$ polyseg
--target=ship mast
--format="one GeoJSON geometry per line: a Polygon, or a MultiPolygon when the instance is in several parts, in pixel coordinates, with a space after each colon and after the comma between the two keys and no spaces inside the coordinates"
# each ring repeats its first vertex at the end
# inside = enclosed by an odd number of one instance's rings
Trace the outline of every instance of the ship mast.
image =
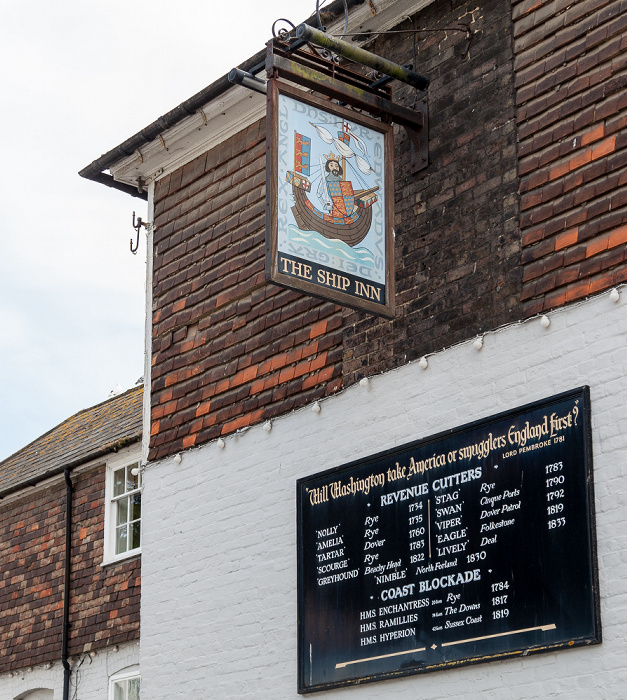
{"type": "MultiPolygon", "coordinates": [[[[346,160],[344,155],[342,155],[342,161],[341,165],[342,169],[342,178],[345,182],[346,180],[346,160]]],[[[343,118],[342,123],[342,131],[348,133],[350,133],[344,128],[346,123],[346,122],[343,118]]],[[[349,139],[350,141],[350,136],[349,139]]]]}

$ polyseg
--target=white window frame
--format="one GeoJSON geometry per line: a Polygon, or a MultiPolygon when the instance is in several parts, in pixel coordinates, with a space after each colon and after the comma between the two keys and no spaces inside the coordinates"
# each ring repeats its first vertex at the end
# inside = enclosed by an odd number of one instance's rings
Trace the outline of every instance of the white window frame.
{"type": "MultiPolygon", "coordinates": [[[[141,542],[142,536],[140,524],[140,546],[134,548],[118,554],[115,553],[116,533],[116,502],[134,493],[143,494],[143,482],[140,464],[140,456],[138,452],[133,460],[129,455],[122,456],[108,463],[106,468],[105,491],[105,509],[103,566],[117,562],[128,558],[135,557],[141,554],[141,542]],[[139,468],[138,477],[139,488],[134,491],[127,491],[119,496],[114,496],[114,473],[121,468],[139,468]]],[[[141,524],[143,518],[139,518],[141,524]]]]}
{"type": "Polygon", "coordinates": [[[140,695],[141,693],[141,675],[139,671],[139,666],[134,666],[112,675],[109,679],[108,694],[108,700],[114,700],[114,687],[116,683],[136,679],[136,678],[140,680],[140,695]]]}

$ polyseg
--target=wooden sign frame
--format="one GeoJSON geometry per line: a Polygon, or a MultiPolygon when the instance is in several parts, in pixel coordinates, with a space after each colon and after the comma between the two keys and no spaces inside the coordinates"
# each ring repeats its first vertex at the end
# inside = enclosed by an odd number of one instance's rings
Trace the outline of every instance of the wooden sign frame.
{"type": "Polygon", "coordinates": [[[393,211],[393,131],[390,125],[313,95],[273,78],[267,82],[267,110],[266,280],[345,306],[393,319],[395,309],[393,211]],[[320,197],[326,197],[326,209],[318,203],[313,190],[316,186],[320,197]],[[348,180],[349,176],[361,184],[374,185],[353,189],[352,179],[348,180]]]}

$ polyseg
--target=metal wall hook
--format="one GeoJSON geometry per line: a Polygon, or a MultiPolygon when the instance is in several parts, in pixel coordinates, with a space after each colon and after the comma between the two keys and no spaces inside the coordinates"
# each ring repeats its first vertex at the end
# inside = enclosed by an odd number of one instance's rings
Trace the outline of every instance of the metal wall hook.
{"type": "Polygon", "coordinates": [[[137,222],[136,224],[135,213],[133,210],[132,221],[132,225],[137,233],[137,237],[136,242],[134,247],[133,243],[133,239],[130,239],[130,251],[136,256],[139,245],[139,238],[140,230],[142,226],[146,227],[146,223],[142,221],[141,217],[137,217],[137,222]]]}

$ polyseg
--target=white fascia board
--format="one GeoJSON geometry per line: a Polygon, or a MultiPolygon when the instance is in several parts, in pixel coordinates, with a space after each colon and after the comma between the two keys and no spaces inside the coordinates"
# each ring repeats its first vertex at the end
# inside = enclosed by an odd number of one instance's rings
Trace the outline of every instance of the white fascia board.
{"type": "Polygon", "coordinates": [[[177,169],[197,156],[213,147],[261,118],[266,113],[266,103],[265,96],[251,91],[241,86],[234,86],[217,99],[206,104],[198,112],[183,120],[170,129],[164,130],[160,137],[147,144],[133,154],[111,166],[110,171],[115,180],[136,186],[139,176],[146,184],[177,169]]]}
{"type": "MultiPolygon", "coordinates": [[[[372,32],[389,30],[398,25],[404,17],[410,17],[434,2],[434,0],[395,0],[389,1],[367,0],[364,6],[370,12],[364,13],[364,17],[355,17],[355,22],[350,18],[347,32],[352,33],[357,31],[372,32]]],[[[338,30],[334,26],[334,31],[338,30]]]]}
{"type": "MultiPolygon", "coordinates": [[[[217,98],[209,102],[195,113],[164,132],[156,139],[142,147],[134,153],[111,166],[110,171],[115,180],[136,186],[139,177],[145,185],[172,172],[262,118],[266,112],[266,97],[237,84],[217,98]]],[[[399,24],[403,18],[412,15],[430,4],[435,0],[367,0],[363,4],[353,9],[349,16],[348,33],[385,31],[399,24]]],[[[343,17],[328,28],[329,32],[338,35],[343,29],[344,21],[343,17]]]]}

